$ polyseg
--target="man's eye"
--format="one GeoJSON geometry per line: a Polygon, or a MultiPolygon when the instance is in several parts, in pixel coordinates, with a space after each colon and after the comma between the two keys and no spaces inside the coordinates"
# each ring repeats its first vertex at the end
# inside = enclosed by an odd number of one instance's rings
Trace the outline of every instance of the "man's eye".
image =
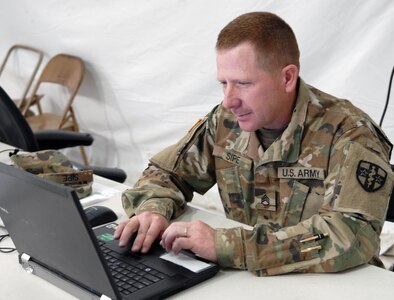
{"type": "Polygon", "coordinates": [[[250,84],[250,82],[238,81],[237,84],[241,86],[245,86],[250,84]]]}

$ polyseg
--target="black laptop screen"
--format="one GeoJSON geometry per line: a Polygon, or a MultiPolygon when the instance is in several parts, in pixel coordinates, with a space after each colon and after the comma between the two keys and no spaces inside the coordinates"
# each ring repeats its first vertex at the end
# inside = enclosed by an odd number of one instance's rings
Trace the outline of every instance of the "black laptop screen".
{"type": "Polygon", "coordinates": [[[19,253],[26,253],[37,263],[47,267],[52,271],[61,274],[70,280],[82,283],[88,288],[112,298],[116,297],[95,245],[92,241],[95,237],[85,218],[81,217],[83,211],[76,193],[70,188],[44,180],[25,171],[0,163],[0,215],[19,253]]]}

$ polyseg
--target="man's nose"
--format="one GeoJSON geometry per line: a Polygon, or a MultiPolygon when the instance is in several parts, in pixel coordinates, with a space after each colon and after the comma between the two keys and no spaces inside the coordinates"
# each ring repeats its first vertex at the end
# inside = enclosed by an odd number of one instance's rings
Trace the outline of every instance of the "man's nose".
{"type": "Polygon", "coordinates": [[[237,107],[239,105],[240,101],[237,94],[236,89],[233,85],[227,84],[223,89],[224,96],[223,103],[222,103],[225,108],[230,109],[237,107]]]}

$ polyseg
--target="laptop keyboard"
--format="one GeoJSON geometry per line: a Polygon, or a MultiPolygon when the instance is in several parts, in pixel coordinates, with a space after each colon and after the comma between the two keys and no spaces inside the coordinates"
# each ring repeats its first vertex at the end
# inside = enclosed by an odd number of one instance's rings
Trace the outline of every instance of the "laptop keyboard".
{"type": "Polygon", "coordinates": [[[150,285],[159,282],[169,276],[143,264],[138,262],[134,265],[124,261],[116,257],[114,251],[106,247],[104,242],[99,241],[99,245],[102,252],[116,283],[121,294],[126,295],[126,296],[150,285]]]}

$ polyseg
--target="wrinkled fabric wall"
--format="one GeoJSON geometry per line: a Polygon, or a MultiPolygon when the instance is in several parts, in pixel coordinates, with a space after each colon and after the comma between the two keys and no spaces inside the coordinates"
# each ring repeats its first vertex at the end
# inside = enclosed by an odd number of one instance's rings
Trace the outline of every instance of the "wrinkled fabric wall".
{"type": "MultiPolygon", "coordinates": [[[[375,121],[379,122],[385,103],[390,73],[394,64],[394,2],[390,0],[276,0],[256,1],[226,0],[153,0],[149,1],[133,0],[47,0],[39,1],[15,0],[0,2],[0,59],[4,56],[9,47],[18,43],[32,46],[43,50],[45,54],[43,66],[56,53],[67,53],[79,56],[85,61],[86,67],[85,77],[74,105],[82,131],[90,132],[96,138],[93,146],[87,148],[90,164],[121,167],[127,171],[129,185],[135,181],[146,165],[149,157],[164,147],[175,142],[201,117],[221,100],[221,89],[217,82],[214,45],[219,30],[238,15],[249,11],[264,10],[277,13],[291,25],[298,39],[301,52],[301,75],[305,81],[329,93],[348,99],[369,113],[375,121]]],[[[12,66],[0,81],[1,85],[11,94],[16,90],[18,77],[12,66]]],[[[382,125],[388,136],[394,141],[394,98],[382,125]]],[[[46,92],[54,101],[62,91],[46,92]]],[[[75,159],[80,159],[79,152],[75,150],[66,152],[75,159]]],[[[52,103],[49,108],[57,111],[61,105],[52,103]]]]}

